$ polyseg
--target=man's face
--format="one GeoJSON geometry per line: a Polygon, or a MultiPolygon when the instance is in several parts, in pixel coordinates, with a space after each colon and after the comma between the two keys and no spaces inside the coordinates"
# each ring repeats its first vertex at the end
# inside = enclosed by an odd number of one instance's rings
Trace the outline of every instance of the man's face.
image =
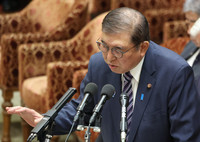
{"type": "Polygon", "coordinates": [[[131,70],[133,68],[139,63],[144,56],[148,48],[149,44],[147,41],[143,42],[138,45],[138,49],[135,48],[136,44],[135,46],[131,41],[130,37],[131,37],[129,33],[122,33],[116,34],[102,33],[102,35],[100,39],[101,42],[108,47],[109,47],[109,49],[107,53],[102,53],[105,61],[108,65],[111,70],[116,73],[121,74],[131,70]],[[116,48],[122,51],[123,52],[125,52],[121,58],[118,58],[113,55],[111,51],[112,48],[116,48]]]}
{"type": "MultiPolygon", "coordinates": [[[[186,21],[186,22],[188,26],[188,32],[189,32],[189,31],[198,18],[199,17],[198,14],[191,11],[185,13],[186,21]]],[[[188,33],[188,34],[189,34],[189,33],[188,33]]]]}
{"type": "Polygon", "coordinates": [[[200,35],[200,31],[199,33],[196,37],[192,37],[190,34],[190,31],[192,27],[196,21],[199,17],[199,15],[198,14],[191,11],[185,13],[186,21],[186,22],[188,26],[188,31],[187,31],[190,36],[191,40],[194,42],[196,46],[200,46],[200,43],[199,39],[200,35]]]}

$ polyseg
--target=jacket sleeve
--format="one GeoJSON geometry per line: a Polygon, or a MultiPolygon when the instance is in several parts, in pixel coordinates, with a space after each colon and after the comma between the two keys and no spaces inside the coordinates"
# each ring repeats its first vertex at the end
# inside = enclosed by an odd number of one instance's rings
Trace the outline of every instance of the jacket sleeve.
{"type": "Polygon", "coordinates": [[[193,73],[191,67],[187,66],[188,67],[183,67],[177,71],[174,77],[174,79],[171,85],[171,89],[168,98],[169,122],[170,120],[171,127],[170,131],[171,135],[176,142],[199,142],[200,140],[200,122],[199,124],[200,116],[200,96],[199,96],[195,87],[193,73]]]}

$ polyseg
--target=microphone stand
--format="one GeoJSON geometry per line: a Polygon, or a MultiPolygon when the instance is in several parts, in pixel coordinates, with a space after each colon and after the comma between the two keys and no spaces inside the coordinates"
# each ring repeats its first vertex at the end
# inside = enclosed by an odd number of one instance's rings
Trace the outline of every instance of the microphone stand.
{"type": "Polygon", "coordinates": [[[84,125],[85,113],[81,113],[79,119],[78,120],[78,124],[77,129],[78,131],[82,131],[86,128],[84,128],[85,126],[84,125]]]}
{"type": "Polygon", "coordinates": [[[53,126],[55,122],[54,121],[50,124],[49,125],[49,126],[51,128],[47,129],[46,139],[45,137],[45,142],[50,142],[51,138],[53,137],[52,132],[53,126]]]}
{"type": "Polygon", "coordinates": [[[76,93],[76,89],[74,88],[69,88],[69,89],[50,110],[45,113],[43,118],[42,119],[33,129],[27,140],[27,142],[31,142],[37,135],[38,138],[42,137],[40,138],[44,139],[42,138],[43,132],[47,131],[48,132],[46,136],[46,140],[44,141],[49,141],[52,137],[52,129],[54,122],[54,120],[58,113],[67,102],[68,101],[70,100],[72,96],[76,93]]]}
{"type": "MultiPolygon", "coordinates": [[[[95,125],[96,126],[92,127],[94,132],[99,132],[102,130],[100,128],[102,116],[99,114],[98,113],[95,121],[95,125]]],[[[85,142],[90,142],[91,131],[90,133],[91,124],[90,123],[87,127],[87,129],[84,136],[85,142]]]]}
{"type": "Polygon", "coordinates": [[[90,134],[91,136],[90,129],[90,124],[87,128],[84,138],[85,140],[85,142],[90,142],[90,134]]]}
{"type": "Polygon", "coordinates": [[[100,115],[98,115],[95,121],[95,126],[93,127],[93,131],[96,132],[100,132],[102,130],[100,129],[102,116],[100,115]]]}
{"type": "Polygon", "coordinates": [[[120,96],[120,103],[122,107],[121,110],[121,118],[120,123],[121,137],[121,142],[125,142],[126,141],[127,129],[127,123],[126,112],[127,114],[126,110],[128,105],[128,98],[126,94],[124,93],[123,92],[120,96]]]}
{"type": "Polygon", "coordinates": [[[45,142],[50,142],[50,141],[52,137],[52,135],[48,135],[47,133],[46,137],[45,142]]]}

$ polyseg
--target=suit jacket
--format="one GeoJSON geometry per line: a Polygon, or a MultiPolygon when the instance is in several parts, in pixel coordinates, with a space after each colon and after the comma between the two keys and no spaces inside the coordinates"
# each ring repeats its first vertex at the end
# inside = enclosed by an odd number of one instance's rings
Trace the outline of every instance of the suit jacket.
{"type": "MultiPolygon", "coordinates": [[[[186,60],[187,60],[199,49],[191,40],[185,47],[182,53],[181,54],[182,57],[186,60]]],[[[195,82],[198,92],[200,92],[200,88],[198,83],[200,76],[195,78],[195,82]]],[[[192,70],[195,72],[200,72],[200,64],[198,64],[196,70],[192,70]]]]}
{"type": "MultiPolygon", "coordinates": [[[[184,142],[200,142],[200,99],[194,86],[194,81],[192,69],[185,61],[185,60],[172,51],[171,51],[156,44],[151,41],[150,46],[145,57],[142,69],[136,97],[129,138],[129,142],[184,142]],[[144,100],[141,99],[141,94],[144,94],[144,100]],[[146,86],[149,84],[153,85],[150,87],[146,86]]],[[[112,72],[104,61],[101,51],[91,57],[88,69],[88,72],[81,84],[81,95],[77,100],[73,100],[64,107],[59,113],[55,120],[56,124],[54,134],[62,134],[69,130],[71,126],[73,118],[76,112],[76,108],[82,99],[83,97],[83,91],[87,83],[92,82],[96,83],[98,86],[98,93],[89,102],[84,109],[86,114],[91,114],[91,113],[96,103],[97,104],[101,97],[100,92],[102,88],[105,84],[111,84],[115,87],[116,91],[115,95],[109,100],[105,104],[102,111],[101,133],[98,141],[109,142],[120,142],[120,129],[121,107],[119,101],[119,97],[122,91],[121,75],[112,72]]]]}
{"type": "Polygon", "coordinates": [[[200,94],[200,77],[199,77],[196,82],[197,92],[198,90],[199,96],[200,94]]]}
{"type": "Polygon", "coordinates": [[[195,44],[191,41],[189,42],[188,43],[185,47],[182,53],[181,54],[182,57],[186,60],[188,60],[198,49],[195,44]]]}

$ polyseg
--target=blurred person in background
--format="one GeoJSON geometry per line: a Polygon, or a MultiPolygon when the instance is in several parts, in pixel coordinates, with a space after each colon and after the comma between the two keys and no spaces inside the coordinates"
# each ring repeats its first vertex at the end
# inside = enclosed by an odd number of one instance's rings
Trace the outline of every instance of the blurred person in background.
{"type": "Polygon", "coordinates": [[[191,41],[185,46],[184,50],[181,54],[182,57],[187,61],[190,66],[192,66],[194,73],[195,79],[195,83],[200,94],[200,83],[198,83],[198,80],[200,80],[200,25],[198,25],[199,29],[199,32],[194,36],[192,35],[191,30],[191,29],[196,21],[200,18],[200,0],[186,0],[184,4],[183,10],[185,14],[186,20],[188,27],[188,31],[187,31],[190,36],[191,41]]]}

